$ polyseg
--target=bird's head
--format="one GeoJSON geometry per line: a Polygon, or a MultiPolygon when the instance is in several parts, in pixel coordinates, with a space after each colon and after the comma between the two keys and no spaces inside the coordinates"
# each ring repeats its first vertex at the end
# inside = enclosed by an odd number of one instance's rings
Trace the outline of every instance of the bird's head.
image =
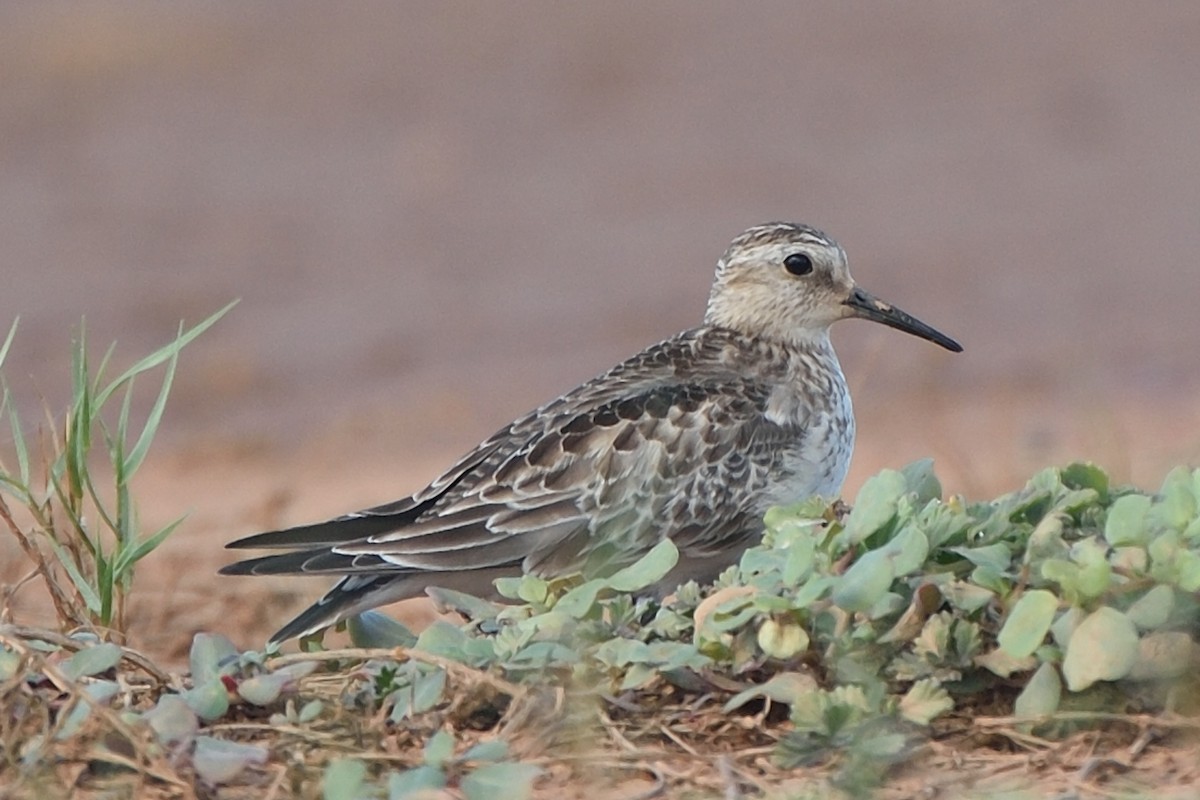
{"type": "Polygon", "coordinates": [[[800,345],[826,339],[830,325],[843,318],[858,317],[873,320],[928,340],[956,353],[963,349],[957,342],[857,286],[850,274],[845,252],[837,242],[814,228],[795,223],[777,222],[754,226],[735,238],[719,261],[704,323],[800,345]]]}

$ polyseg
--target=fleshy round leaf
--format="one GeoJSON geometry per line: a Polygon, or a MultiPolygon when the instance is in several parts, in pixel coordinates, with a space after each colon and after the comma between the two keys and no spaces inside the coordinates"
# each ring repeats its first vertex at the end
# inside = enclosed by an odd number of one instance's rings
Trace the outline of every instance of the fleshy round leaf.
{"type": "MultiPolygon", "coordinates": [[[[430,587],[426,589],[426,594],[431,598],[441,611],[453,611],[461,614],[470,620],[481,620],[493,618],[502,608],[497,604],[466,593],[440,587],[430,587]]],[[[487,587],[480,587],[483,592],[487,587]]]]}
{"type": "Polygon", "coordinates": [[[519,600],[522,578],[518,577],[499,577],[494,580],[493,584],[496,590],[499,595],[510,600],[519,600]]]}
{"type": "Polygon", "coordinates": [[[189,657],[190,671],[194,682],[203,683],[219,677],[225,670],[227,665],[236,663],[238,656],[238,650],[228,638],[219,634],[197,633],[194,637],[189,657]]]}
{"type": "Polygon", "coordinates": [[[1086,615],[1081,608],[1073,606],[1060,615],[1051,626],[1051,633],[1055,642],[1060,648],[1065,649],[1071,637],[1078,626],[1083,620],[1086,615]]]}
{"type": "Polygon", "coordinates": [[[1171,586],[1160,584],[1152,588],[1130,606],[1126,613],[1135,626],[1142,630],[1152,630],[1163,626],[1169,619],[1175,603],[1175,592],[1171,586]]]}
{"type": "Polygon", "coordinates": [[[838,606],[850,612],[860,612],[868,610],[882,599],[887,592],[894,578],[892,559],[883,551],[875,550],[865,554],[844,573],[832,593],[832,601],[838,606]]]}
{"type": "Polygon", "coordinates": [[[319,665],[317,661],[302,661],[281,667],[273,671],[272,674],[285,681],[284,691],[294,690],[301,679],[313,673],[319,665]]]}
{"type": "Polygon", "coordinates": [[[1050,592],[1043,590],[1032,590],[1023,594],[1014,606],[998,636],[998,645],[1009,655],[1015,658],[1022,658],[1031,654],[1041,645],[1053,621],[1058,608],[1058,599],[1050,592]]]}
{"type": "Polygon", "coordinates": [[[1200,514],[1187,525],[1182,534],[1183,539],[1192,545],[1200,544],[1200,514]]]}
{"type": "Polygon", "coordinates": [[[954,581],[940,587],[942,596],[955,608],[969,614],[982,608],[992,601],[996,596],[994,592],[966,581],[954,581]]]}
{"type": "Polygon", "coordinates": [[[527,603],[537,606],[541,606],[545,604],[549,596],[549,582],[533,574],[525,574],[519,580],[517,591],[517,598],[527,603]]]}
{"type": "Polygon", "coordinates": [[[1086,489],[1094,490],[1099,498],[1105,498],[1109,490],[1110,482],[1108,475],[1101,467],[1089,462],[1076,462],[1061,470],[1061,478],[1063,485],[1073,490],[1086,489]]]}
{"type": "Polygon", "coordinates": [[[1080,566],[1076,586],[1082,599],[1088,601],[1098,598],[1108,590],[1112,581],[1112,569],[1108,559],[1108,547],[1092,537],[1078,542],[1071,549],[1072,559],[1080,566]]]}
{"type": "Polygon", "coordinates": [[[899,593],[890,591],[884,594],[882,598],[867,610],[866,615],[868,619],[877,620],[893,616],[901,612],[905,607],[905,602],[903,597],[899,593]]]}
{"type": "Polygon", "coordinates": [[[82,691],[86,698],[78,698],[57,731],[54,738],[60,741],[66,740],[75,735],[83,724],[92,713],[93,706],[105,705],[120,691],[120,687],[117,683],[110,681],[96,681],[82,687],[82,691]]]}
{"type": "Polygon", "coordinates": [[[636,663],[645,663],[651,660],[650,646],[644,642],[630,639],[616,638],[602,643],[596,651],[595,658],[602,663],[612,666],[621,667],[636,663]]]}
{"type": "Polygon", "coordinates": [[[1152,522],[1175,531],[1182,532],[1196,516],[1197,512],[1196,498],[1192,490],[1193,482],[1191,472],[1183,467],[1177,467],[1168,474],[1164,481],[1158,502],[1154,503],[1150,513],[1152,522]]]}
{"type": "Polygon", "coordinates": [[[103,643],[82,649],[71,656],[62,666],[62,671],[69,679],[76,680],[81,677],[98,675],[114,667],[121,661],[122,651],[118,645],[110,643],[103,643]]]}
{"type": "Polygon", "coordinates": [[[1177,584],[1182,591],[1189,592],[1195,592],[1200,591],[1200,554],[1190,550],[1181,550],[1178,554],[1177,565],[1177,584]]]}
{"type": "Polygon", "coordinates": [[[299,711],[297,717],[297,721],[301,724],[305,724],[310,723],[318,718],[324,707],[322,700],[315,699],[306,703],[299,711]]]}
{"type": "Polygon", "coordinates": [[[785,586],[795,586],[810,576],[813,568],[816,549],[816,541],[814,537],[815,525],[805,525],[800,535],[785,541],[781,544],[777,539],[777,548],[783,549],[784,555],[784,561],[781,572],[781,578],[785,586]]]}
{"type": "Polygon", "coordinates": [[[483,765],[469,774],[461,780],[461,787],[467,800],[526,800],[532,796],[533,781],[541,774],[541,769],[532,765],[510,762],[483,765]]]}
{"type": "Polygon", "coordinates": [[[184,740],[194,735],[199,730],[199,721],[197,715],[186,701],[178,695],[167,694],[160,697],[154,708],[144,714],[142,718],[150,727],[159,743],[168,745],[184,740]]]}
{"type": "Polygon", "coordinates": [[[16,675],[21,665],[22,660],[20,655],[13,651],[4,648],[0,648],[0,682],[4,682],[9,680],[16,675]]]}
{"type": "Polygon", "coordinates": [[[359,800],[363,794],[362,790],[367,774],[367,767],[361,760],[349,758],[343,758],[332,761],[326,768],[323,775],[322,795],[324,800],[359,800]]]}
{"type": "Polygon", "coordinates": [[[1062,687],[1058,672],[1052,664],[1044,663],[1035,672],[1015,702],[1014,711],[1019,716],[1041,716],[1051,714],[1057,710],[1061,699],[1062,687]]]}
{"type": "Polygon", "coordinates": [[[924,533],[915,525],[907,525],[884,548],[892,558],[894,575],[899,576],[907,575],[920,569],[924,564],[929,552],[929,543],[924,533]]]}
{"type": "Polygon", "coordinates": [[[902,468],[901,472],[905,479],[909,492],[914,494],[918,506],[923,506],[932,500],[940,499],[942,495],[942,486],[935,473],[933,459],[925,458],[911,463],[902,468]]]}
{"type": "Polygon", "coordinates": [[[399,773],[392,773],[388,782],[388,800],[406,800],[427,793],[433,796],[447,785],[447,779],[445,773],[440,767],[425,765],[399,773]]]}
{"type": "Polygon", "coordinates": [[[1022,561],[1026,564],[1034,563],[1044,558],[1062,553],[1066,550],[1063,541],[1063,532],[1066,515],[1059,513],[1052,513],[1045,516],[1035,527],[1028,539],[1022,561]]]}
{"type": "Polygon", "coordinates": [[[223,682],[218,677],[206,682],[198,684],[182,694],[182,699],[194,713],[206,722],[212,722],[222,717],[227,713],[229,706],[229,694],[223,682]]]}
{"type": "Polygon", "coordinates": [[[446,683],[446,672],[440,668],[420,676],[409,686],[399,689],[392,695],[394,706],[390,718],[394,723],[429,711],[442,701],[446,683]]]}
{"type": "Polygon", "coordinates": [[[470,663],[467,659],[467,654],[470,647],[469,636],[458,627],[443,620],[436,620],[424,629],[420,635],[416,644],[416,649],[432,654],[470,663]]]}
{"type": "Polygon", "coordinates": [[[599,592],[607,587],[608,581],[601,579],[593,579],[571,589],[554,604],[554,611],[564,614],[576,619],[583,617],[594,607],[599,592]]]}
{"type": "Polygon", "coordinates": [[[898,763],[911,748],[908,734],[898,732],[873,732],[857,740],[854,745],[855,751],[861,757],[885,763],[898,763]]]}
{"type": "Polygon", "coordinates": [[[619,687],[621,692],[639,689],[649,684],[660,672],[657,668],[648,664],[633,664],[627,669],[619,687]]]}
{"type": "Polygon", "coordinates": [[[1001,677],[1009,678],[1013,673],[1031,671],[1040,661],[1032,655],[1020,657],[1014,657],[1001,648],[997,648],[991,651],[975,657],[973,663],[988,670],[1001,677]]]}
{"type": "Polygon", "coordinates": [[[462,756],[462,761],[485,761],[498,762],[508,757],[509,749],[507,743],[499,738],[480,742],[468,749],[462,756]]]}
{"type": "Polygon", "coordinates": [[[444,730],[439,730],[427,741],[424,751],[424,760],[427,765],[434,766],[440,766],[453,758],[455,743],[453,736],[444,730]]]}
{"type": "Polygon", "coordinates": [[[268,757],[268,752],[264,747],[227,741],[201,735],[197,739],[193,759],[193,766],[198,777],[207,784],[214,785],[230,782],[249,766],[264,764],[268,757]]]}
{"type": "Polygon", "coordinates": [[[857,495],[852,509],[846,521],[843,536],[847,544],[858,544],[883,527],[895,517],[900,497],[907,491],[908,485],[904,475],[896,470],[885,469],[865,482],[857,495]]]}
{"type": "Polygon", "coordinates": [[[1101,607],[1084,618],[1071,636],[1067,646],[1062,669],[1068,688],[1072,691],[1082,691],[1098,681],[1115,681],[1127,676],[1138,659],[1138,634],[1132,621],[1124,614],[1110,607],[1101,607]]]}
{"type": "Polygon", "coordinates": [[[372,648],[413,647],[418,638],[411,630],[396,620],[378,611],[369,610],[347,619],[347,628],[351,641],[357,647],[372,648]]]}
{"type": "Polygon", "coordinates": [[[274,674],[264,674],[252,677],[242,681],[237,686],[237,693],[244,700],[254,705],[262,707],[270,705],[276,701],[282,692],[288,680],[285,676],[274,674]]]}
{"type": "Polygon", "coordinates": [[[970,574],[970,579],[981,587],[1001,596],[1008,594],[1012,587],[1012,583],[1005,573],[986,566],[978,566],[970,574]]]}
{"type": "Polygon", "coordinates": [[[1012,559],[1012,554],[1007,546],[1001,543],[995,543],[978,547],[959,547],[949,548],[950,551],[962,556],[972,563],[979,567],[988,569],[999,574],[1007,572],[1010,567],[1012,559]]]}
{"type": "Polygon", "coordinates": [[[1166,631],[1148,634],[1139,643],[1137,661],[1127,676],[1129,680],[1150,681],[1175,680],[1195,670],[1200,664],[1200,648],[1187,633],[1180,631],[1166,631]]]}
{"type": "Polygon", "coordinates": [[[1133,494],[1118,498],[1109,509],[1104,534],[1106,541],[1113,546],[1136,544],[1144,544],[1148,539],[1149,533],[1147,519],[1153,501],[1149,496],[1133,494]]]}
{"type": "Polygon", "coordinates": [[[764,697],[776,702],[794,706],[800,698],[819,691],[819,686],[812,676],[804,673],[784,672],[775,675],[763,684],[752,686],[736,694],[727,701],[723,708],[725,714],[734,711],[753,699],[764,697]]]}
{"type": "Polygon", "coordinates": [[[677,548],[670,539],[664,539],[635,563],[620,570],[607,579],[608,585],[613,589],[620,592],[629,592],[641,590],[654,584],[663,579],[678,562],[679,554],[677,548]]]}
{"type": "Polygon", "coordinates": [[[701,654],[694,644],[686,642],[660,641],[652,643],[649,647],[648,654],[651,663],[657,664],[662,670],[680,670],[684,669],[699,670],[711,666],[711,661],[705,656],[701,654]]]}

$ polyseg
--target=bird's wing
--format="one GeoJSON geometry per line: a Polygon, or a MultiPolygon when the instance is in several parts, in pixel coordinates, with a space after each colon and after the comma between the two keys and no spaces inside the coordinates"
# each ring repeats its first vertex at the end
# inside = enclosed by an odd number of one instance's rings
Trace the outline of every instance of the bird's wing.
{"type": "Polygon", "coordinates": [[[298,551],[230,565],[230,572],[366,573],[400,571],[463,571],[510,565],[546,575],[575,571],[599,559],[611,559],[617,566],[635,559],[669,534],[683,550],[718,551],[729,537],[739,536],[748,522],[731,492],[748,493],[768,483],[773,441],[788,434],[762,416],[770,391],[768,381],[752,379],[720,359],[721,349],[695,336],[667,340],[496,433],[420,492],[400,501],[312,526],[264,534],[235,542],[234,547],[283,547],[298,551]]]}

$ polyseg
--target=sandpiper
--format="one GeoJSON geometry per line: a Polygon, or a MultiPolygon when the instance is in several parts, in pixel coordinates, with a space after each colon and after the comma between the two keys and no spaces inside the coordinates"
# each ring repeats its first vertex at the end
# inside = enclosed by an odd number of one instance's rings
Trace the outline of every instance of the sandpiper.
{"type": "Polygon", "coordinates": [[[850,316],[874,320],[959,352],[959,343],[858,287],[850,275],[844,250],[832,238],[806,225],[778,221],[753,227],[736,237],[718,262],[703,324],[652,346],[497,431],[417,493],[394,502],[317,523],[240,538],[227,546],[285,551],[225,566],[222,574],[256,575],[283,574],[342,576],[333,588],[272,636],[272,643],[307,635],[367,609],[420,594],[434,586],[488,594],[496,577],[527,572],[548,576],[615,569],[633,562],[667,536],[677,545],[680,561],[657,589],[668,591],[687,579],[710,580],[760,538],[766,509],[815,495],[836,496],[847,473],[856,433],[849,391],[829,337],[830,324],[850,316]]]}

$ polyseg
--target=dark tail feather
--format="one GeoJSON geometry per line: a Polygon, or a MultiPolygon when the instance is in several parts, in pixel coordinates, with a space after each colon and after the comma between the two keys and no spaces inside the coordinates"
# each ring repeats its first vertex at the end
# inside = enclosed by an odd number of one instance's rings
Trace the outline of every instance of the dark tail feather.
{"type": "Polygon", "coordinates": [[[398,580],[403,580],[403,575],[392,574],[383,576],[349,576],[338,582],[331,590],[272,635],[269,644],[275,644],[314,633],[376,604],[367,598],[398,580]]]}
{"type": "Polygon", "coordinates": [[[319,548],[247,559],[223,566],[217,572],[222,575],[268,575],[291,574],[306,574],[305,566],[306,562],[329,553],[328,549],[319,548]]]}
{"type": "Polygon", "coordinates": [[[223,575],[329,575],[344,576],[353,574],[389,572],[394,575],[399,568],[374,554],[343,555],[324,548],[315,548],[248,559],[221,567],[218,572],[223,575]]]}
{"type": "Polygon", "coordinates": [[[410,514],[389,515],[350,515],[319,523],[256,534],[226,544],[227,549],[294,549],[324,545],[328,546],[366,538],[370,536],[397,529],[410,521],[410,514]]]}

